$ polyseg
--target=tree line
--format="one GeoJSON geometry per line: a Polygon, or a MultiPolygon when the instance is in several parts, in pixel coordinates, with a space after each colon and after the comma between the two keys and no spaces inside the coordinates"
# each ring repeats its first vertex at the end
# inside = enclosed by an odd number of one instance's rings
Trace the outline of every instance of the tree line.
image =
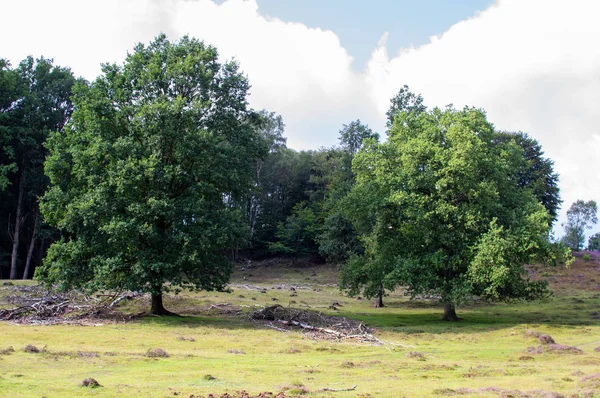
{"type": "Polygon", "coordinates": [[[523,132],[497,132],[480,108],[426,108],[422,97],[404,85],[390,103],[384,140],[358,119],[340,127],[338,146],[301,152],[287,147],[283,117],[267,110],[255,111],[247,103],[249,83],[235,62],[220,62],[217,49],[189,36],[173,43],[162,34],[151,43],[137,45],[122,64],[103,64],[101,76],[91,82],[74,78],[69,68],[54,66],[52,60],[28,58],[14,68],[6,61],[0,62],[0,198],[0,223],[9,229],[0,239],[0,277],[26,278],[32,275],[65,289],[104,290],[140,290],[151,294],[153,314],[169,314],[162,304],[162,293],[184,289],[225,290],[235,259],[286,256],[293,260],[310,255],[341,266],[341,288],[351,294],[377,297],[380,306],[386,293],[402,286],[412,296],[436,294],[445,305],[444,319],[456,320],[455,307],[474,295],[492,300],[535,299],[549,294],[544,283],[529,281],[522,266],[533,261],[558,262],[568,259],[568,252],[549,238],[560,204],[558,177],[538,142],[523,132]]]}

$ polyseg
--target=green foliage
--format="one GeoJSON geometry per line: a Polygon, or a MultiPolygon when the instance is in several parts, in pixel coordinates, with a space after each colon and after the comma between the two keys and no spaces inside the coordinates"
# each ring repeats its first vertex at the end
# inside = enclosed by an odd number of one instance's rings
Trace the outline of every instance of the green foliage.
{"type": "Polygon", "coordinates": [[[559,176],[553,171],[554,161],[544,157],[544,153],[541,146],[538,141],[530,137],[526,133],[520,132],[513,133],[507,132],[497,132],[495,140],[500,143],[513,142],[521,147],[525,161],[520,166],[517,175],[519,187],[531,189],[538,200],[543,204],[550,215],[552,222],[556,221],[561,203],[558,184],[559,176]]]}
{"type": "MultiPolygon", "coordinates": [[[[21,264],[31,264],[36,241],[40,241],[43,249],[44,241],[52,238],[53,231],[39,221],[38,198],[45,190],[48,184],[48,180],[43,171],[43,164],[47,151],[44,145],[50,131],[60,131],[70,116],[73,108],[70,98],[75,79],[68,68],[53,65],[52,60],[43,58],[35,59],[29,56],[13,69],[5,60],[0,60],[0,199],[3,205],[0,209],[0,223],[8,228],[9,234],[0,235],[0,252],[5,248],[11,247],[11,279],[22,275],[19,269],[21,264]]],[[[41,260],[37,255],[36,263],[41,260]]]]}
{"type": "Polygon", "coordinates": [[[294,207],[292,215],[288,216],[285,221],[278,224],[276,235],[278,240],[269,245],[270,250],[277,253],[288,254],[295,258],[314,251],[317,225],[316,226],[317,219],[313,210],[309,208],[303,203],[300,203],[294,207]]]}
{"type": "Polygon", "coordinates": [[[19,77],[17,71],[10,68],[10,63],[6,60],[0,58],[0,192],[6,189],[10,182],[8,174],[17,170],[14,149],[11,144],[14,134],[13,125],[15,124],[13,115],[15,110],[16,102],[20,96],[19,77]]]}
{"type": "Polygon", "coordinates": [[[386,113],[387,119],[387,128],[390,129],[394,123],[395,117],[402,112],[412,113],[416,115],[426,111],[427,109],[423,102],[422,95],[411,92],[408,86],[404,85],[394,97],[390,101],[390,107],[386,113]]]}
{"type": "Polygon", "coordinates": [[[591,250],[600,251],[600,233],[596,233],[589,238],[588,243],[588,250],[591,250]]]}
{"type": "Polygon", "coordinates": [[[539,203],[529,188],[519,186],[517,174],[525,162],[522,149],[512,142],[496,143],[494,130],[482,111],[470,108],[459,111],[451,108],[437,109],[425,112],[402,112],[397,115],[387,143],[379,144],[372,142],[357,155],[353,163],[357,184],[349,195],[347,209],[365,247],[365,254],[349,262],[345,268],[342,287],[355,295],[362,286],[368,291],[381,284],[389,289],[404,285],[412,296],[423,294],[440,295],[443,302],[457,304],[474,294],[493,300],[532,299],[547,296],[545,285],[528,281],[523,268],[524,264],[550,258],[552,246],[548,238],[550,218],[544,206],[539,203]]]}
{"type": "Polygon", "coordinates": [[[341,147],[353,156],[359,151],[362,146],[364,140],[369,139],[379,140],[379,135],[371,130],[367,125],[363,125],[358,118],[358,120],[354,121],[347,125],[343,125],[343,127],[339,133],[339,139],[341,147]]]}
{"type": "Polygon", "coordinates": [[[583,249],[585,242],[585,230],[590,229],[598,222],[597,215],[597,205],[595,201],[591,200],[586,202],[582,200],[577,200],[569,209],[567,212],[567,222],[562,224],[565,231],[563,242],[573,250],[578,251],[583,249]]]}
{"type": "Polygon", "coordinates": [[[216,49],[192,38],[184,37],[175,44],[162,35],[147,46],[138,44],[123,65],[107,64],[103,66],[103,74],[90,85],[78,83],[74,95],[75,111],[63,134],[53,133],[47,143],[49,153],[45,167],[52,184],[42,200],[42,212],[48,222],[64,231],[64,237],[50,248],[44,266],[36,275],[51,283],[59,283],[65,288],[140,290],[158,295],[164,290],[182,288],[223,289],[233,268],[225,253],[246,235],[238,204],[250,189],[255,161],[266,153],[266,144],[257,131],[256,115],[247,108],[246,97],[250,85],[234,63],[219,63],[216,49]]]}

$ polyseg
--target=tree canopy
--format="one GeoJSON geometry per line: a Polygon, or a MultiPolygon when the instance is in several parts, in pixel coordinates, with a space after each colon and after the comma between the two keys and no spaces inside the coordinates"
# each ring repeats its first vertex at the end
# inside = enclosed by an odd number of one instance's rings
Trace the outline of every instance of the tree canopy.
{"type": "Polygon", "coordinates": [[[353,166],[357,181],[347,201],[347,210],[357,229],[366,253],[354,257],[343,270],[342,287],[355,295],[362,287],[367,295],[375,295],[381,285],[390,290],[403,285],[412,296],[437,294],[445,304],[444,320],[456,320],[455,306],[473,294],[492,300],[531,299],[543,297],[547,292],[544,284],[529,281],[522,266],[550,254],[548,241],[550,215],[528,187],[519,186],[518,172],[523,169],[526,160],[520,147],[513,142],[497,143],[494,129],[482,111],[472,108],[398,113],[390,131],[388,142],[380,144],[373,142],[356,156],[353,166]]]}
{"type": "Polygon", "coordinates": [[[138,44],[122,65],[104,64],[102,75],[89,85],[81,83],[75,87],[73,116],[63,133],[55,132],[48,141],[49,155],[46,162],[46,172],[52,184],[44,196],[41,208],[46,220],[63,231],[63,238],[50,247],[43,269],[37,274],[50,283],[60,283],[63,288],[76,287],[92,290],[123,289],[149,292],[152,296],[152,312],[156,314],[168,313],[162,305],[162,292],[169,289],[189,288],[211,290],[224,288],[233,269],[225,250],[246,237],[239,204],[251,187],[256,160],[267,153],[267,144],[258,131],[258,116],[247,107],[248,82],[234,62],[220,63],[216,49],[188,36],[174,43],[162,35],[148,45],[138,44]]]}
{"type": "MultiPolygon", "coordinates": [[[[69,68],[54,66],[52,60],[43,58],[35,59],[29,56],[14,69],[5,61],[0,60],[0,192],[3,205],[0,211],[0,223],[8,227],[10,242],[4,241],[0,235],[0,261],[2,257],[3,246],[10,246],[10,278],[29,277],[34,250],[40,235],[52,234],[39,218],[38,197],[44,193],[48,183],[43,167],[47,151],[44,145],[50,131],[60,131],[69,119],[73,108],[70,98],[75,79],[69,68]]],[[[40,247],[46,243],[42,240],[40,247]]]]}

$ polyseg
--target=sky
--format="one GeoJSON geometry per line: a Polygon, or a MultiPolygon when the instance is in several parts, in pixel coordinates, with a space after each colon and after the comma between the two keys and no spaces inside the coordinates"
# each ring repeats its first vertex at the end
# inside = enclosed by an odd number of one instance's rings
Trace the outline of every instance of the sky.
{"type": "Polygon", "coordinates": [[[173,39],[189,34],[217,47],[223,60],[235,59],[252,84],[249,102],[255,108],[278,112],[284,118],[289,146],[296,149],[315,149],[336,144],[339,128],[358,118],[380,133],[385,131],[385,114],[391,98],[404,83],[424,97],[426,106],[473,106],[485,109],[489,119],[499,130],[524,131],[539,141],[560,175],[561,196],[564,202],[556,233],[561,236],[566,209],[577,199],[600,200],[600,48],[599,2],[595,0],[479,0],[461,1],[439,0],[406,1],[398,0],[122,0],[20,0],[2,2],[3,17],[0,27],[0,56],[16,64],[28,55],[48,57],[90,80],[99,75],[101,62],[121,62],[137,42],[149,42],[162,31],[173,39]]]}

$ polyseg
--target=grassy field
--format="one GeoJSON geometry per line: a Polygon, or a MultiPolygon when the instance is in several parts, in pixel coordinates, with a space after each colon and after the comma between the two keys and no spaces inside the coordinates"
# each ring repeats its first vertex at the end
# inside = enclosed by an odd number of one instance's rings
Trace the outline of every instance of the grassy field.
{"type": "MultiPolygon", "coordinates": [[[[336,269],[329,266],[300,263],[294,266],[280,261],[264,262],[260,267],[235,273],[229,293],[199,292],[167,296],[164,306],[184,316],[163,318],[150,316],[137,317],[127,323],[96,319],[87,325],[22,325],[0,322],[0,397],[128,397],[219,396],[226,392],[236,397],[242,389],[254,396],[262,392],[284,393],[288,396],[330,397],[430,397],[434,396],[491,397],[600,397],[600,262],[579,260],[567,270],[532,267],[533,277],[549,279],[556,295],[546,302],[507,304],[474,303],[458,309],[460,323],[441,322],[442,307],[433,300],[410,301],[399,293],[386,297],[386,308],[376,309],[368,300],[346,297],[336,287],[336,269]],[[377,345],[351,340],[338,340],[294,329],[284,332],[273,329],[263,322],[251,321],[248,315],[254,310],[274,304],[313,310],[362,321],[375,330],[373,334],[386,344],[377,345]],[[85,378],[95,378],[102,388],[79,387],[85,378]],[[169,357],[150,357],[147,350],[162,349],[169,357]],[[550,335],[557,344],[542,345],[539,335],[550,335]],[[34,345],[40,352],[27,352],[26,345],[34,345]],[[350,391],[329,391],[354,388],[350,391]]],[[[149,298],[142,297],[123,303],[119,309],[125,313],[137,313],[149,307],[149,298]]],[[[0,307],[7,308],[16,287],[3,285],[0,289],[0,307]]]]}

